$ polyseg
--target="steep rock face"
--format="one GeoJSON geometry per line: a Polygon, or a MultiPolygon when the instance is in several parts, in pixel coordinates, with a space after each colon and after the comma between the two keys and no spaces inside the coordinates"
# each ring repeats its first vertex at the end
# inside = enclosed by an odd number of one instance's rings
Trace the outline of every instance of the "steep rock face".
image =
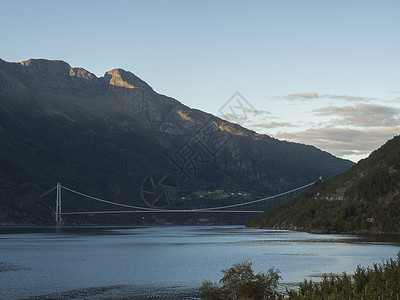
{"type": "Polygon", "coordinates": [[[96,80],[97,78],[95,75],[82,68],[70,68],[69,74],[70,76],[84,79],[89,80],[96,80]]]}
{"type": "Polygon", "coordinates": [[[260,195],[271,194],[300,186],[322,176],[327,177],[346,171],[353,163],[335,157],[314,147],[280,141],[254,132],[201,111],[189,108],[172,98],[158,94],[146,83],[132,73],[116,68],[99,78],[85,69],[72,67],[66,62],[30,59],[21,63],[10,63],[0,60],[0,181],[9,194],[19,190],[22,184],[29,183],[37,193],[42,192],[56,181],[66,182],[71,186],[105,198],[114,197],[121,202],[142,204],[139,192],[144,178],[151,173],[168,170],[187,193],[197,189],[228,189],[247,190],[260,195]],[[183,153],[181,149],[191,150],[197,161],[184,161],[187,165],[201,162],[198,169],[189,169],[193,174],[189,183],[179,170],[171,165],[171,159],[188,159],[190,153],[183,153]]]}
{"type": "Polygon", "coordinates": [[[69,64],[65,62],[57,60],[51,60],[53,61],[42,59],[28,59],[30,60],[23,61],[22,60],[21,65],[39,72],[48,74],[49,75],[67,75],[69,72],[71,68],[69,64]]]}
{"type": "Polygon", "coordinates": [[[151,87],[145,82],[130,72],[126,72],[125,70],[119,69],[114,69],[112,70],[107,72],[104,77],[108,82],[110,85],[120,87],[132,89],[133,88],[151,89],[151,87]]]}
{"type": "Polygon", "coordinates": [[[11,88],[11,83],[7,80],[6,76],[5,76],[0,73],[0,92],[4,91],[11,88]]]}
{"type": "Polygon", "coordinates": [[[73,68],[67,63],[63,61],[57,60],[34,59],[30,59],[22,62],[21,61],[21,65],[31,70],[42,73],[47,77],[51,76],[53,79],[59,77],[65,80],[68,76],[75,77],[88,80],[96,80],[97,78],[95,75],[86,70],[82,68],[73,68]]]}

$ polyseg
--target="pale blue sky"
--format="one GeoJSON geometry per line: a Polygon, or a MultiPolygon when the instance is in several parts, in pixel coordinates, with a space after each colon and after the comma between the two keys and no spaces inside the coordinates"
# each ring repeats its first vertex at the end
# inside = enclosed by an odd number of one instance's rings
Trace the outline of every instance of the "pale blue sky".
{"type": "Polygon", "coordinates": [[[237,121],[251,129],[283,139],[311,144],[339,156],[356,160],[367,155],[397,133],[400,125],[400,1],[337,1],[307,0],[244,1],[36,1],[2,0],[0,22],[1,58],[7,61],[19,61],[31,58],[61,59],[73,66],[83,67],[101,77],[108,70],[119,67],[131,71],[151,85],[158,92],[173,97],[187,105],[221,116],[219,110],[237,90],[259,113],[237,121]]]}

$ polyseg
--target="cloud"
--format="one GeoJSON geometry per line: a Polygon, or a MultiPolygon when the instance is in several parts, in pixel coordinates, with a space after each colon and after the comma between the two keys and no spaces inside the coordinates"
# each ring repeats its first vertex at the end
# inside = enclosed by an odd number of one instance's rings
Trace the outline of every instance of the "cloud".
{"type": "Polygon", "coordinates": [[[285,96],[283,98],[290,100],[301,99],[313,99],[321,97],[315,92],[309,92],[307,93],[298,93],[285,96]]]}
{"type": "Polygon", "coordinates": [[[236,110],[226,110],[225,113],[220,116],[222,118],[229,121],[239,123],[237,124],[242,124],[242,125],[249,122],[254,121],[255,117],[257,119],[269,118],[270,119],[277,118],[273,116],[271,112],[264,110],[251,109],[247,108],[242,108],[244,109],[236,110]]]}
{"type": "Polygon", "coordinates": [[[281,97],[281,98],[289,100],[306,100],[323,98],[336,99],[355,102],[368,102],[374,100],[379,100],[376,98],[360,96],[345,95],[323,94],[321,95],[315,92],[308,92],[306,93],[296,93],[281,97]]]}
{"type": "Polygon", "coordinates": [[[272,132],[274,137],[315,146],[340,157],[357,160],[366,156],[395,135],[400,133],[400,97],[394,96],[395,100],[387,101],[377,98],[360,96],[337,94],[320,94],[316,92],[308,92],[306,93],[297,93],[279,97],[280,99],[291,100],[290,105],[302,105],[306,102],[308,107],[314,105],[312,112],[298,109],[298,115],[293,118],[307,118],[302,121],[282,118],[278,120],[253,121],[252,127],[272,132]]]}
{"type": "Polygon", "coordinates": [[[326,95],[320,96],[323,97],[334,99],[339,99],[349,101],[366,102],[368,102],[374,100],[379,100],[376,98],[359,96],[343,95],[328,95],[330,94],[326,95]]]}
{"type": "Polygon", "coordinates": [[[356,103],[354,106],[346,106],[342,107],[330,106],[314,110],[314,113],[319,116],[326,116],[337,117],[341,118],[341,125],[348,125],[360,127],[385,127],[396,126],[400,125],[400,109],[394,108],[394,107],[371,104],[356,103]]]}
{"type": "Polygon", "coordinates": [[[279,133],[274,137],[291,141],[313,145],[319,148],[329,152],[337,156],[343,157],[351,155],[361,155],[365,156],[382,145],[389,139],[398,134],[398,128],[392,127],[388,127],[373,129],[365,129],[361,130],[349,128],[323,127],[325,128],[313,128],[301,131],[288,133],[279,133]]]}
{"type": "Polygon", "coordinates": [[[260,110],[256,109],[254,110],[246,110],[250,113],[252,113],[256,115],[266,115],[271,116],[272,114],[271,112],[264,110],[260,110]]]}
{"type": "Polygon", "coordinates": [[[272,122],[268,123],[263,123],[249,125],[252,127],[263,128],[269,128],[267,129],[282,127],[295,127],[295,125],[288,122],[272,122]]]}

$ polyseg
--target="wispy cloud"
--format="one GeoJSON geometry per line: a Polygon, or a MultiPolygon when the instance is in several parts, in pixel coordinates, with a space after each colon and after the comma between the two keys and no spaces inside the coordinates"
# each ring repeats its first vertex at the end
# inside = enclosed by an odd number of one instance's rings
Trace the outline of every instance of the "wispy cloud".
{"type": "Polygon", "coordinates": [[[308,100],[324,98],[331,99],[335,99],[348,101],[355,102],[367,102],[375,100],[379,100],[376,98],[360,96],[346,95],[324,94],[321,95],[316,92],[307,92],[305,93],[298,93],[292,94],[285,96],[279,98],[282,98],[288,100],[308,100]]]}
{"type": "Polygon", "coordinates": [[[290,100],[303,99],[313,99],[318,98],[320,97],[318,93],[314,92],[309,92],[305,93],[298,93],[289,95],[282,97],[282,98],[290,100]]]}
{"type": "Polygon", "coordinates": [[[249,110],[249,112],[255,114],[255,115],[259,115],[272,116],[272,113],[268,111],[264,110],[260,110],[256,109],[257,110],[249,110]]]}
{"type": "Polygon", "coordinates": [[[279,133],[275,136],[278,138],[312,145],[341,157],[352,155],[365,155],[376,149],[392,137],[397,134],[396,128],[385,127],[376,129],[368,129],[360,130],[348,128],[323,127],[325,128],[313,128],[301,131],[288,133],[279,133]]]}
{"type": "Polygon", "coordinates": [[[373,100],[377,100],[377,98],[367,97],[360,96],[344,95],[337,95],[327,94],[329,95],[324,95],[320,97],[324,97],[332,99],[337,99],[349,101],[356,102],[368,102],[373,100]]]}
{"type": "Polygon", "coordinates": [[[283,127],[295,127],[295,125],[291,123],[287,122],[271,122],[269,123],[265,123],[253,124],[249,125],[252,127],[261,128],[267,128],[269,129],[283,127]]]}
{"type": "Polygon", "coordinates": [[[315,114],[320,116],[339,117],[342,125],[348,125],[360,127],[385,127],[396,126],[400,125],[400,110],[393,107],[380,105],[370,104],[357,103],[353,106],[343,106],[345,107],[329,106],[314,110],[315,114]]]}

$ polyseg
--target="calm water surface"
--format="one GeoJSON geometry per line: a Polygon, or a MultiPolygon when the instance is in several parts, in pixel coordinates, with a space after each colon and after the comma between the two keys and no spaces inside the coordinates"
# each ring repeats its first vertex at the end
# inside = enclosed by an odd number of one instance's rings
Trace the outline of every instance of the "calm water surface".
{"type": "Polygon", "coordinates": [[[252,261],[255,272],[266,271],[271,267],[280,269],[283,285],[290,286],[312,276],[316,280],[324,273],[340,273],[344,271],[352,273],[359,264],[365,266],[390,258],[395,258],[400,248],[398,237],[390,237],[343,235],[315,235],[301,232],[248,229],[237,226],[168,226],[162,227],[120,228],[113,227],[47,228],[0,228],[0,299],[85,299],[196,299],[196,290],[204,280],[218,281],[221,277],[220,270],[231,267],[235,262],[252,261]]]}

